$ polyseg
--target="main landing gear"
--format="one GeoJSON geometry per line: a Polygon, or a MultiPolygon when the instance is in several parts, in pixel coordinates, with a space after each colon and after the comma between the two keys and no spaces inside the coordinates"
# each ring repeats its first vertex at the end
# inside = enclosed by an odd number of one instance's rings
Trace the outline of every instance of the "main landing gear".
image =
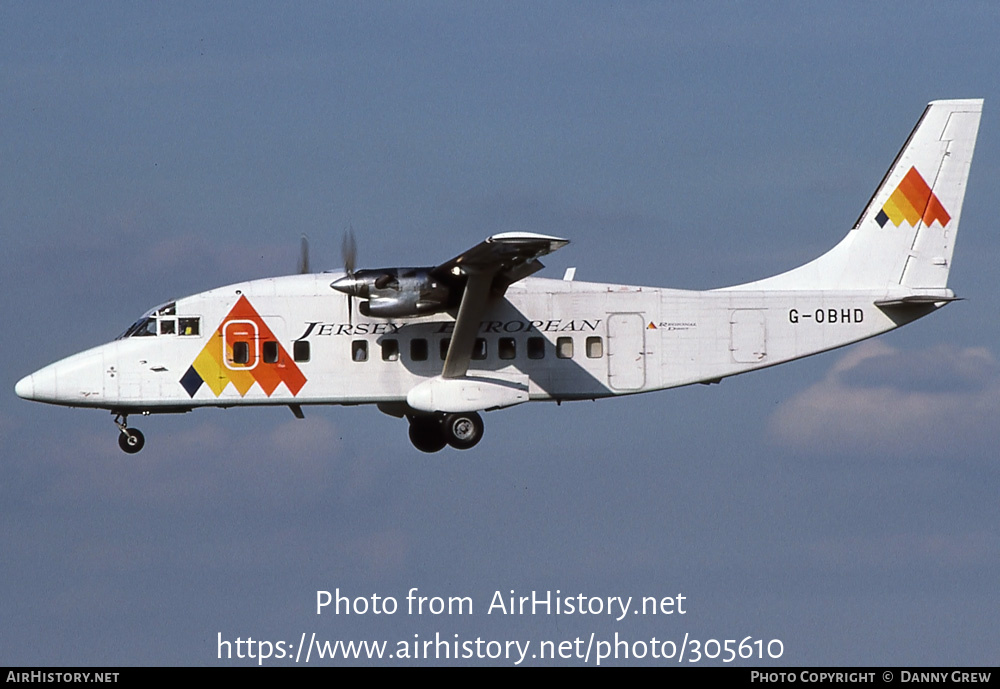
{"type": "Polygon", "coordinates": [[[114,413],[114,422],[119,429],[120,433],[118,440],[120,448],[125,452],[129,454],[134,454],[139,452],[144,446],[144,435],[137,429],[127,427],[127,414],[114,413]]]}
{"type": "Polygon", "coordinates": [[[472,412],[468,413],[434,414],[410,416],[409,438],[417,449],[427,453],[437,452],[447,445],[463,450],[472,448],[481,440],[484,432],[484,425],[479,413],[472,412]]]}
{"type": "MultiPolygon", "coordinates": [[[[409,437],[412,443],[418,450],[428,453],[438,452],[447,445],[460,450],[470,449],[479,443],[484,434],[484,424],[479,414],[475,412],[446,414],[442,413],[414,415],[408,417],[410,422],[409,437]]],[[[114,424],[120,431],[118,441],[120,448],[128,454],[135,454],[143,449],[145,442],[144,436],[140,430],[127,427],[127,414],[114,412],[114,424]]]]}

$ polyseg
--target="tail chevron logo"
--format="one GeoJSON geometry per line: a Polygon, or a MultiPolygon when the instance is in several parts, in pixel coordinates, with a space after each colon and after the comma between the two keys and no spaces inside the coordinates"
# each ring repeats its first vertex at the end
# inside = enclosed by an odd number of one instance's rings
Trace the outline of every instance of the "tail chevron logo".
{"type": "Polygon", "coordinates": [[[934,221],[938,221],[943,228],[950,220],[950,216],[915,167],[911,167],[895,190],[890,196],[876,217],[879,226],[884,227],[889,220],[897,227],[904,221],[914,227],[921,219],[926,226],[930,226],[934,221]]]}
{"type": "Polygon", "coordinates": [[[204,383],[218,398],[230,382],[243,398],[256,382],[269,398],[280,383],[284,383],[292,395],[296,395],[306,382],[304,375],[245,296],[241,297],[181,379],[180,383],[192,398],[204,383]]]}

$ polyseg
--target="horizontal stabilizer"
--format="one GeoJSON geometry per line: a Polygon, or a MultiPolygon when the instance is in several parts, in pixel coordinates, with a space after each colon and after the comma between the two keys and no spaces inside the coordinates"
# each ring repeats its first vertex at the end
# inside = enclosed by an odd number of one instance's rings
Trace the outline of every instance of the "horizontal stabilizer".
{"type": "Polygon", "coordinates": [[[873,303],[879,307],[893,307],[916,306],[939,303],[945,303],[962,300],[962,297],[950,296],[916,295],[896,299],[878,300],[873,303]]]}

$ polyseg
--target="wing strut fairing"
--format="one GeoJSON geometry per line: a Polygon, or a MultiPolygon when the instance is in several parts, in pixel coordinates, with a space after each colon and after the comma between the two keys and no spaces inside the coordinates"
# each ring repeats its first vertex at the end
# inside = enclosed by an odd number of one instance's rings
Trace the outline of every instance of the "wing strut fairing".
{"type": "Polygon", "coordinates": [[[472,355],[476,334],[489,297],[494,275],[473,268],[467,277],[464,291],[442,372],[443,378],[457,378],[466,375],[472,355]]]}
{"type": "Polygon", "coordinates": [[[476,333],[490,297],[501,298],[509,285],[536,272],[545,266],[537,259],[568,244],[568,240],[531,233],[505,233],[492,236],[464,253],[434,268],[431,272],[444,280],[446,275],[455,278],[464,276],[465,284],[454,329],[442,373],[443,378],[458,378],[466,375],[472,355],[476,333]]]}

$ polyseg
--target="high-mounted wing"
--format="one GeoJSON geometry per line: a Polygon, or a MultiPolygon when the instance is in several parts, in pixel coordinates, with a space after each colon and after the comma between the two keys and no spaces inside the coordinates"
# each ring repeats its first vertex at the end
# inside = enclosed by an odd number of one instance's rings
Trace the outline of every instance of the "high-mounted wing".
{"type": "Polygon", "coordinates": [[[494,235],[462,254],[432,269],[431,274],[446,283],[464,277],[465,283],[453,333],[442,372],[443,378],[458,378],[467,373],[478,328],[490,295],[502,296],[509,285],[532,274],[545,266],[537,259],[564,246],[570,242],[560,238],[531,233],[503,233],[494,235]]]}
{"type": "Polygon", "coordinates": [[[509,285],[536,272],[545,266],[537,259],[568,244],[569,240],[533,233],[512,232],[494,235],[456,257],[432,269],[432,274],[445,281],[474,272],[491,273],[494,277],[491,287],[495,293],[502,294],[509,285]]]}

